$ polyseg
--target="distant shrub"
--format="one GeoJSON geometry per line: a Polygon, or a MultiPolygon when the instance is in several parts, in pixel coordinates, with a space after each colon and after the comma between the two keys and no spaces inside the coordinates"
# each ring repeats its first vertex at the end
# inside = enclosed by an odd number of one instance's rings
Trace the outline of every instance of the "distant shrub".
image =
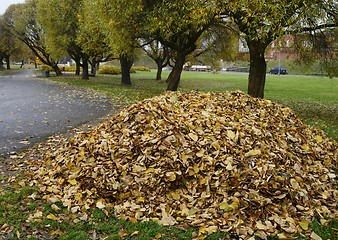
{"type": "Polygon", "coordinates": [[[48,71],[46,70],[53,71],[53,68],[50,66],[44,64],[39,67],[43,70],[45,70],[48,71]]]}
{"type": "Polygon", "coordinates": [[[135,70],[136,71],[140,71],[149,72],[152,70],[148,67],[142,66],[136,66],[131,68],[135,70]]]}
{"type": "Polygon", "coordinates": [[[67,66],[63,67],[64,69],[64,71],[69,72],[75,72],[76,70],[76,66],[67,66]]]}
{"type": "MultiPolygon", "coordinates": [[[[104,66],[100,67],[99,73],[102,74],[108,74],[117,75],[122,73],[121,69],[120,67],[112,66],[104,66]]],[[[136,72],[133,68],[129,71],[132,73],[136,73],[136,72]]]]}
{"type": "Polygon", "coordinates": [[[121,74],[121,69],[120,67],[110,66],[101,66],[99,70],[99,73],[102,74],[109,74],[116,75],[121,74]]]}

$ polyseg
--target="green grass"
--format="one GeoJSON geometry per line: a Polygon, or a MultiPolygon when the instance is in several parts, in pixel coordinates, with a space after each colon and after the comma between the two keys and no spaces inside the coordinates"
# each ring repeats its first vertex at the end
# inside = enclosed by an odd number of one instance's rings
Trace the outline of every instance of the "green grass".
{"type": "MultiPolygon", "coordinates": [[[[289,75],[283,76],[269,75],[268,73],[265,88],[265,98],[290,107],[302,117],[307,124],[320,128],[330,137],[336,140],[338,139],[338,80],[325,77],[315,76],[289,75]]],[[[166,86],[165,80],[155,81],[155,72],[138,72],[132,75],[132,86],[124,86],[120,84],[120,75],[115,76],[107,75],[100,75],[87,81],[84,81],[72,75],[65,76],[51,79],[81,87],[90,88],[104,93],[113,98],[118,105],[123,105],[133,103],[140,100],[164,93],[166,86]]],[[[193,72],[183,72],[179,90],[184,91],[196,90],[203,91],[226,91],[239,90],[247,92],[248,74],[244,73],[230,73],[220,74],[193,72]]],[[[170,72],[164,70],[162,78],[165,79],[170,72]]]]}
{"type": "MultiPolygon", "coordinates": [[[[1,239],[43,239],[50,238],[54,239],[71,240],[77,239],[81,240],[88,239],[104,239],[121,240],[119,239],[140,240],[159,239],[163,240],[178,239],[192,239],[193,235],[198,233],[198,229],[190,228],[184,230],[174,227],[162,226],[152,221],[146,222],[138,222],[134,223],[115,218],[112,212],[108,218],[101,210],[90,210],[90,218],[86,221],[81,221],[77,219],[75,215],[71,214],[67,209],[63,208],[61,202],[55,203],[61,210],[53,210],[49,204],[46,204],[45,200],[41,199],[38,189],[30,187],[20,187],[14,183],[10,188],[0,194],[0,227],[8,225],[10,230],[1,229],[0,236],[1,239]],[[43,217],[29,221],[29,216],[37,212],[42,212],[43,217]],[[63,221],[58,221],[46,219],[47,214],[53,214],[60,219],[63,218],[63,221]],[[78,220],[75,224],[74,220],[78,220]]],[[[311,224],[311,228],[320,236],[324,239],[335,239],[338,233],[338,220],[333,220],[329,222],[327,226],[323,226],[316,220],[311,224]]],[[[231,239],[235,239],[235,237],[223,232],[218,232],[206,237],[207,240],[231,239]]],[[[302,235],[297,235],[294,239],[309,239],[302,235]]],[[[279,238],[269,238],[273,240],[279,238]]]]}
{"type": "MultiPolygon", "coordinates": [[[[172,239],[191,239],[193,232],[198,232],[198,230],[191,228],[187,230],[183,230],[173,227],[162,226],[154,222],[141,222],[133,223],[128,221],[124,221],[113,217],[113,213],[108,217],[100,210],[91,210],[91,218],[86,221],[79,221],[75,224],[76,217],[62,207],[62,203],[56,203],[62,210],[54,210],[43,200],[39,198],[39,193],[36,188],[25,187],[18,190],[14,188],[10,189],[5,193],[0,196],[1,205],[0,206],[0,227],[6,225],[10,226],[10,230],[4,232],[0,231],[0,239],[43,239],[52,237],[57,239],[70,240],[79,239],[79,240],[99,238],[100,239],[136,239],[140,240],[157,239],[169,240],[172,239]],[[30,215],[40,210],[43,214],[43,218],[31,221],[27,221],[30,215]],[[60,221],[51,220],[45,218],[49,213],[59,217],[66,215],[70,217],[60,221]],[[32,197],[35,193],[35,199],[32,197]]],[[[208,236],[207,239],[214,240],[227,237],[227,234],[219,232],[208,236]]]]}

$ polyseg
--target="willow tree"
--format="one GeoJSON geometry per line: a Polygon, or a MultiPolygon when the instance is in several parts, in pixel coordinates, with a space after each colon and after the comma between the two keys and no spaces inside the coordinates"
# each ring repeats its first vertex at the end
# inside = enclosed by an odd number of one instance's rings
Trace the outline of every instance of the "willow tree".
{"type": "Polygon", "coordinates": [[[102,27],[107,34],[106,40],[115,56],[116,56],[120,59],[121,69],[122,71],[121,84],[126,85],[131,85],[130,70],[133,64],[134,54],[135,48],[139,46],[137,41],[143,28],[143,20],[141,16],[143,16],[140,6],[140,1],[128,1],[124,0],[120,1],[98,0],[99,8],[98,14],[102,27]]]}
{"type": "Polygon", "coordinates": [[[4,67],[2,63],[4,58],[6,61],[6,68],[10,70],[10,57],[15,50],[16,46],[16,39],[10,32],[6,25],[4,16],[2,14],[0,17],[0,70],[4,70],[4,67]]]}
{"type": "Polygon", "coordinates": [[[98,14],[97,10],[99,7],[97,1],[87,0],[83,0],[82,3],[81,10],[78,15],[79,27],[77,32],[76,43],[82,48],[83,52],[87,53],[90,57],[91,73],[95,77],[97,69],[99,67],[99,63],[115,59],[111,49],[106,41],[107,37],[107,33],[102,26],[102,22],[98,20],[98,14]]]}
{"type": "Polygon", "coordinates": [[[213,1],[197,0],[162,0],[158,1],[150,0],[145,0],[129,1],[125,0],[117,1],[99,0],[102,4],[103,15],[106,16],[105,21],[112,30],[111,43],[122,52],[126,52],[134,46],[138,38],[155,39],[159,41],[164,45],[175,51],[175,65],[167,80],[168,83],[167,90],[176,91],[179,85],[181,73],[187,56],[196,49],[196,42],[203,32],[215,21],[217,8],[213,1]]]}
{"type": "Polygon", "coordinates": [[[317,31],[337,26],[337,2],[334,0],[315,0],[311,1],[305,0],[282,0],[278,1],[272,0],[254,0],[250,1],[244,0],[235,1],[225,0],[219,0],[220,6],[222,6],[222,17],[229,21],[231,20],[237,25],[242,37],[246,40],[250,54],[250,65],[248,89],[248,93],[253,96],[263,98],[264,96],[264,89],[266,77],[266,63],[264,55],[267,48],[275,39],[287,34],[294,34],[317,31]]]}
{"type": "Polygon", "coordinates": [[[217,7],[214,3],[214,1],[196,0],[195,1],[187,0],[174,1],[170,0],[163,0],[159,1],[143,1],[145,9],[148,13],[146,29],[150,33],[164,45],[175,51],[175,63],[171,72],[167,80],[168,85],[166,90],[173,91],[177,91],[179,84],[181,75],[187,56],[195,50],[197,46],[196,43],[203,33],[208,28],[217,21],[217,7]]]}
{"type": "Polygon", "coordinates": [[[26,0],[25,3],[17,4],[13,4],[8,7],[4,15],[6,23],[10,30],[12,34],[16,37],[22,42],[27,45],[40,60],[43,63],[47,65],[52,67],[56,74],[57,75],[63,75],[59,68],[56,61],[51,55],[46,46],[46,36],[45,31],[39,21],[37,17],[37,0],[26,0]]]}
{"type": "Polygon", "coordinates": [[[54,57],[59,58],[67,54],[77,63],[77,73],[78,75],[81,65],[82,69],[82,79],[89,79],[89,73],[88,71],[89,67],[88,62],[90,57],[77,42],[77,38],[79,30],[79,21],[78,16],[81,10],[83,0],[38,0],[38,17],[47,34],[46,43],[48,50],[52,53],[54,57]]]}

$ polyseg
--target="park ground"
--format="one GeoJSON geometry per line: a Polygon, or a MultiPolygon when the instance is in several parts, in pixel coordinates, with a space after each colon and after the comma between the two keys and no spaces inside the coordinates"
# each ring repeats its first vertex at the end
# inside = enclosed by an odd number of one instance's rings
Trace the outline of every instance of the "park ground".
{"type": "MultiPolygon", "coordinates": [[[[177,228],[160,226],[153,222],[139,223],[126,222],[112,217],[107,217],[101,210],[92,210],[90,219],[86,221],[72,218],[72,213],[60,208],[57,203],[53,208],[43,200],[39,198],[39,189],[31,187],[25,180],[25,176],[21,174],[10,176],[0,176],[1,188],[0,200],[2,203],[0,209],[0,234],[7,231],[6,238],[11,239],[29,238],[34,239],[98,239],[102,238],[107,239],[191,239],[199,231],[193,228],[186,230],[177,228]],[[33,211],[48,217],[36,222],[26,221],[33,211]],[[66,217],[64,221],[56,221],[54,217],[61,210],[66,217]],[[30,235],[26,235],[29,229],[30,235]]],[[[290,107],[308,124],[321,129],[330,137],[336,140],[338,139],[338,94],[338,80],[319,76],[286,75],[282,76],[267,75],[267,81],[265,91],[265,98],[290,107]]],[[[51,77],[50,80],[92,89],[102,92],[113,99],[116,105],[123,107],[143,99],[164,93],[166,85],[165,80],[155,81],[155,71],[150,72],[138,72],[132,75],[132,86],[121,86],[120,81],[120,75],[100,75],[87,81],[82,80],[70,73],[60,77],[51,77]]],[[[247,84],[247,73],[227,73],[221,74],[190,72],[183,72],[180,88],[181,91],[225,91],[240,90],[246,92],[247,84]]],[[[324,227],[316,220],[309,226],[323,239],[334,239],[338,233],[338,223],[337,219],[330,222],[328,226],[324,227]]],[[[223,233],[216,233],[207,237],[207,239],[224,239],[233,237],[223,233]]],[[[169,72],[163,72],[164,80],[169,72]]],[[[297,239],[307,239],[299,235],[297,239]]],[[[21,156],[17,155],[13,159],[21,156]]]]}

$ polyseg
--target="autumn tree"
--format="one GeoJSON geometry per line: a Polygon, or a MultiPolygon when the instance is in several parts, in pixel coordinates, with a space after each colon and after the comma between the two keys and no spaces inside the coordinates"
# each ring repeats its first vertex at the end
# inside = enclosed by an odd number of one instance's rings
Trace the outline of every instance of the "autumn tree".
{"type": "Polygon", "coordinates": [[[102,28],[103,24],[98,19],[98,14],[97,10],[99,6],[97,1],[87,0],[83,0],[81,10],[78,15],[79,25],[76,41],[79,46],[90,56],[91,74],[95,76],[100,63],[115,59],[113,52],[106,40],[107,40],[107,32],[102,28]]]}
{"type": "MultiPolygon", "coordinates": [[[[175,65],[167,80],[168,83],[167,90],[176,91],[178,87],[182,70],[187,56],[196,49],[196,42],[201,35],[209,26],[213,24],[215,17],[216,6],[211,1],[197,0],[193,1],[187,0],[163,0],[159,1],[149,0],[129,1],[125,0],[119,1],[113,1],[99,0],[102,4],[103,15],[106,16],[106,22],[111,26],[115,26],[113,33],[118,33],[116,36],[120,37],[120,41],[111,41],[115,43],[118,43],[120,50],[131,49],[125,45],[134,46],[135,39],[142,38],[155,39],[161,42],[162,45],[166,46],[175,51],[175,65]]],[[[111,39],[117,39],[112,37],[111,39]]]]}
{"type": "Polygon", "coordinates": [[[215,68],[219,67],[220,60],[231,61],[233,60],[238,52],[238,33],[235,28],[235,26],[226,22],[218,21],[211,26],[204,32],[196,43],[197,49],[190,55],[188,59],[192,62],[198,62],[203,65],[208,64],[212,65],[214,69],[215,68]]]}
{"type": "Polygon", "coordinates": [[[316,0],[312,1],[302,0],[283,0],[279,1],[265,0],[258,0],[248,1],[244,0],[238,1],[222,1],[218,1],[222,7],[222,17],[227,21],[232,21],[237,25],[238,29],[242,36],[246,40],[250,54],[250,65],[248,89],[248,93],[253,96],[263,98],[264,96],[264,89],[266,77],[266,63],[264,55],[267,48],[274,40],[281,36],[288,34],[294,34],[317,31],[337,26],[337,4],[335,0],[316,0]]]}
{"type": "Polygon", "coordinates": [[[6,25],[5,21],[4,16],[1,15],[0,18],[0,70],[1,70],[5,69],[2,63],[4,59],[6,62],[6,68],[10,70],[10,57],[15,50],[16,44],[16,39],[10,32],[6,25]]]}
{"type": "Polygon", "coordinates": [[[131,85],[131,81],[130,70],[133,64],[134,54],[135,48],[139,47],[138,39],[141,35],[144,21],[143,21],[141,8],[139,6],[139,1],[119,1],[97,0],[99,5],[99,10],[98,15],[100,19],[102,26],[107,33],[106,40],[115,56],[119,56],[122,73],[121,80],[121,84],[126,85],[131,85]]]}
{"type": "Polygon", "coordinates": [[[217,6],[211,1],[198,0],[194,1],[187,0],[175,1],[166,0],[158,1],[143,1],[145,11],[149,12],[148,13],[146,30],[150,33],[164,45],[175,51],[175,63],[171,72],[167,80],[168,85],[167,90],[172,91],[176,91],[178,88],[183,67],[186,61],[186,57],[196,49],[196,43],[205,30],[215,23],[217,14],[217,6]]]}
{"type": "Polygon", "coordinates": [[[38,0],[38,17],[47,34],[46,43],[48,50],[58,59],[66,53],[77,63],[77,73],[78,75],[81,65],[82,69],[82,79],[89,79],[89,67],[88,62],[90,57],[77,42],[77,38],[79,30],[79,21],[78,16],[82,6],[82,0],[75,0],[77,1],[69,0],[38,0]]]}
{"type": "Polygon", "coordinates": [[[161,44],[159,40],[153,39],[155,40],[150,41],[146,41],[147,44],[141,44],[144,51],[147,55],[148,56],[155,61],[157,67],[156,80],[161,80],[162,76],[162,68],[166,67],[169,63],[170,60],[172,56],[172,51],[169,47],[162,44],[161,44]]]}
{"type": "Polygon", "coordinates": [[[57,64],[57,63],[48,51],[46,45],[46,37],[45,32],[37,18],[37,9],[36,0],[26,0],[26,2],[21,4],[13,4],[6,10],[5,17],[6,24],[9,28],[12,34],[29,47],[37,57],[39,57],[40,61],[45,64],[52,67],[56,74],[57,75],[62,75],[62,73],[57,64]]]}

